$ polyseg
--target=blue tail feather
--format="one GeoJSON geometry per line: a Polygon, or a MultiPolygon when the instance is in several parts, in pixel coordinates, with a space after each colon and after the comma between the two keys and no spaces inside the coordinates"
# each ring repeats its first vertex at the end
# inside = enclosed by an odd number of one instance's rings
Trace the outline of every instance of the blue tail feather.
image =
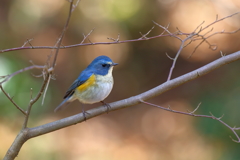
{"type": "Polygon", "coordinates": [[[61,110],[67,106],[70,102],[67,102],[69,98],[66,98],[65,100],[61,102],[61,104],[56,107],[54,111],[55,112],[59,111],[60,110],[61,110]]]}

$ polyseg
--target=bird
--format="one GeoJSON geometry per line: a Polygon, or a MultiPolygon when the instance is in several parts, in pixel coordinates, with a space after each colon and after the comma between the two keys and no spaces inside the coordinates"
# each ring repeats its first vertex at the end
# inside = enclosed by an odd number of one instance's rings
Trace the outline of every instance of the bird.
{"type": "MultiPolygon", "coordinates": [[[[100,102],[106,106],[107,106],[107,113],[110,107],[107,103],[104,102],[104,100],[110,93],[113,87],[114,82],[112,74],[113,68],[114,66],[118,65],[118,63],[114,63],[109,57],[102,55],[103,56],[99,56],[92,61],[87,67],[87,68],[82,71],[78,77],[72,84],[66,92],[63,98],[64,100],[55,108],[54,112],[56,112],[60,110],[66,106],[71,102],[75,100],[79,100],[81,103],[86,104],[91,104],[95,103],[100,102]]],[[[86,118],[84,108],[82,108],[82,111],[84,115],[84,118],[86,118]]]]}

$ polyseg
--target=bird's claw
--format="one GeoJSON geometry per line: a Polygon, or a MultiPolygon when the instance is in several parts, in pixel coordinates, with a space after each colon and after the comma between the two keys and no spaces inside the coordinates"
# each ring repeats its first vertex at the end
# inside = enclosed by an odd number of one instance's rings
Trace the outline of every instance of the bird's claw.
{"type": "Polygon", "coordinates": [[[107,103],[106,103],[103,101],[101,101],[102,104],[107,107],[107,112],[108,114],[111,109],[111,106],[107,103]]]}

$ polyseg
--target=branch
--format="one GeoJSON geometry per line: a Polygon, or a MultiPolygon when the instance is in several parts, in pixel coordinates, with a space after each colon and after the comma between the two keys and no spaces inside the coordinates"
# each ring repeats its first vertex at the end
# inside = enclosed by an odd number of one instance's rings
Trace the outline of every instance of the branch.
{"type": "MultiPolygon", "coordinates": [[[[141,103],[141,102],[154,97],[163,93],[178,86],[202,76],[222,66],[240,59],[240,51],[228,55],[220,58],[200,68],[179,77],[168,81],[150,90],[138,95],[122,100],[108,104],[112,107],[108,110],[110,111],[108,112],[121,109],[141,103]]],[[[100,115],[105,113],[107,110],[105,106],[99,106],[101,107],[91,109],[86,112],[90,113],[85,115],[85,118],[82,113],[75,115],[56,121],[32,128],[26,128],[21,131],[15,140],[5,156],[4,160],[11,159],[8,157],[16,157],[22,146],[28,139],[35,137],[55,131],[84,121],[85,119],[89,119],[100,115]],[[13,154],[12,151],[16,151],[13,154]]]]}
{"type": "MultiPolygon", "coordinates": [[[[57,46],[51,69],[49,66],[51,56],[49,56],[47,61],[46,68],[44,68],[42,76],[44,77],[44,80],[39,92],[38,93],[35,97],[36,98],[32,98],[32,88],[31,91],[31,99],[29,103],[27,111],[25,112],[26,114],[22,129],[9,149],[6,154],[4,158],[4,160],[11,160],[15,158],[18,154],[24,142],[28,139],[29,139],[29,130],[27,127],[28,122],[30,114],[33,104],[35,104],[39,99],[42,95],[44,93],[45,95],[47,88],[47,87],[53,74],[54,69],[56,62],[58,54],[63,38],[68,26],[72,11],[74,10],[75,6],[73,8],[73,1],[75,0],[71,0],[70,5],[69,14],[67,20],[67,21],[61,34],[56,44],[56,46],[57,46]],[[45,89],[45,93],[44,91],[45,89]]],[[[80,0],[78,0],[77,2],[78,4],[80,0]]],[[[29,41],[27,42],[31,45],[29,41]]],[[[30,47],[34,48],[33,46],[30,47]]]]}
{"type": "Polygon", "coordinates": [[[84,37],[80,44],[84,44],[83,43],[90,35],[94,30],[93,28],[86,36],[83,34],[84,37]]]}
{"type": "Polygon", "coordinates": [[[9,75],[3,76],[1,77],[6,79],[4,79],[4,80],[0,82],[0,85],[8,81],[14,76],[20,73],[24,72],[28,70],[35,69],[44,69],[45,67],[46,66],[32,65],[34,66],[30,66],[17,71],[9,75]]]}
{"type": "Polygon", "coordinates": [[[235,142],[240,143],[240,138],[238,134],[236,132],[239,128],[232,127],[227,124],[223,121],[221,120],[223,116],[219,117],[216,117],[211,113],[210,112],[211,116],[209,115],[199,115],[194,113],[198,110],[198,107],[199,109],[201,102],[192,112],[186,113],[188,112],[184,112],[173,110],[169,107],[170,108],[166,108],[158,105],[143,101],[144,100],[140,100],[142,103],[152,106],[168,111],[175,113],[191,116],[198,117],[208,118],[216,120],[223,124],[223,125],[227,127],[233,132],[237,139],[238,140],[231,139],[235,142]]]}
{"type": "MultiPolygon", "coordinates": [[[[48,83],[49,84],[52,77],[53,77],[53,73],[56,63],[60,47],[62,45],[62,41],[69,24],[70,19],[73,11],[74,11],[75,7],[76,7],[73,2],[74,2],[74,0],[70,0],[70,5],[68,17],[66,21],[65,25],[61,34],[58,40],[55,45],[57,47],[56,50],[53,61],[52,66],[52,72],[47,72],[50,74],[48,75],[47,73],[48,78],[45,78],[45,80],[47,85],[45,85],[43,89],[44,91],[42,102],[42,106],[44,104],[44,100],[47,92],[48,87],[48,83]]],[[[51,63],[49,62],[51,57],[52,56],[49,56],[49,59],[48,57],[47,63],[51,63]]],[[[81,0],[78,0],[76,4],[77,5],[80,1],[81,0]]],[[[65,47],[64,45],[63,47],[65,47]]],[[[29,108],[31,108],[30,106],[29,108]]]]}
{"type": "Polygon", "coordinates": [[[25,115],[26,115],[26,112],[13,101],[13,96],[12,98],[9,96],[10,95],[6,93],[1,84],[0,83],[0,88],[5,95],[15,107],[25,115]]]}
{"type": "MultiPolygon", "coordinates": [[[[23,46],[14,48],[0,50],[0,53],[8,52],[13,51],[29,49],[64,49],[82,46],[95,45],[106,45],[122,43],[126,43],[133,42],[142,41],[159,38],[162,37],[166,37],[171,36],[176,38],[182,41],[182,39],[176,35],[185,35],[189,36],[189,35],[194,33],[199,36],[192,40],[193,41],[198,40],[202,40],[206,34],[200,35],[200,33],[218,22],[222,21],[226,19],[234,16],[240,13],[240,12],[237,12],[233,14],[222,18],[221,19],[215,18],[217,19],[213,22],[204,27],[202,27],[204,21],[199,25],[198,25],[192,33],[184,33],[177,28],[177,32],[173,33],[171,33],[168,29],[169,25],[166,26],[168,27],[164,27],[153,21],[155,24],[164,30],[160,35],[158,35],[150,37],[146,37],[152,30],[154,28],[152,28],[144,35],[142,35],[142,37],[136,39],[119,41],[107,42],[97,42],[83,43],[83,41],[81,43],[65,46],[61,46],[61,43],[57,43],[60,45],[58,46],[32,46],[29,40],[26,41],[23,46]],[[25,46],[26,43],[29,43],[31,46],[25,46]],[[168,34],[163,35],[166,31],[168,34]],[[199,30],[199,31],[196,30],[200,29],[199,30]]],[[[61,37],[63,37],[68,25],[70,18],[70,16],[68,16],[67,22],[64,28],[64,33],[62,33],[61,37]]],[[[71,13],[71,12],[75,7],[80,0],[78,0],[76,4],[69,12],[70,15],[71,13]]],[[[219,32],[214,33],[214,35],[218,34],[222,34],[224,33],[221,31],[219,32]]],[[[56,59],[56,54],[53,63],[53,65],[55,65],[56,59]]],[[[240,29],[235,30],[237,31],[232,31],[234,33],[235,33],[240,30],[240,29]]],[[[230,32],[223,32],[227,34],[231,34],[231,31],[230,32]]],[[[87,35],[83,40],[85,40],[89,35],[87,35]]],[[[210,36],[206,37],[209,38],[209,37],[210,36]]],[[[211,30],[208,33],[207,31],[208,34],[211,30]]]]}
{"type": "Polygon", "coordinates": [[[48,84],[48,80],[50,76],[51,71],[47,73],[46,76],[45,80],[44,80],[39,92],[38,93],[34,99],[32,99],[32,88],[31,91],[31,100],[30,100],[28,108],[26,114],[27,112],[27,114],[24,121],[23,125],[23,129],[27,128],[27,125],[29,117],[33,104],[35,104],[42,95],[47,84],[48,84]]]}
{"type": "Polygon", "coordinates": [[[24,72],[28,70],[35,69],[43,69],[46,67],[44,66],[32,65],[34,66],[30,66],[17,71],[11,74],[6,76],[1,76],[6,79],[4,79],[4,80],[0,82],[0,88],[5,95],[15,107],[25,115],[27,116],[27,113],[20,107],[15,103],[16,102],[12,100],[14,99],[10,97],[9,94],[8,95],[4,89],[3,90],[2,84],[8,81],[14,76],[20,73],[24,72]]]}
{"type": "MultiPolygon", "coordinates": [[[[57,47],[56,50],[54,58],[52,65],[53,69],[55,66],[56,62],[60,47],[62,43],[63,38],[68,27],[72,12],[73,12],[73,4],[74,0],[71,0],[70,3],[70,7],[68,17],[62,32],[56,44],[57,47]]],[[[78,0],[77,4],[79,2],[78,0]]]]}
{"type": "MultiPolygon", "coordinates": [[[[200,77],[216,69],[225,65],[233,62],[237,60],[240,60],[240,51],[228,55],[220,58],[200,68],[186,74],[174,79],[168,81],[152,89],[138,95],[122,100],[108,104],[111,106],[110,111],[112,111],[120,109],[141,103],[142,100],[146,100],[157,96],[165,92],[185,83],[200,77]]],[[[44,134],[75,124],[84,121],[84,117],[83,117],[82,113],[69,117],[53,122],[40,126],[30,129],[32,134],[31,133],[31,137],[35,137],[44,134]]],[[[101,107],[91,109],[91,110],[86,111],[90,114],[86,114],[86,119],[89,119],[105,113],[106,111],[106,107],[104,106],[99,106],[101,107]]]]}

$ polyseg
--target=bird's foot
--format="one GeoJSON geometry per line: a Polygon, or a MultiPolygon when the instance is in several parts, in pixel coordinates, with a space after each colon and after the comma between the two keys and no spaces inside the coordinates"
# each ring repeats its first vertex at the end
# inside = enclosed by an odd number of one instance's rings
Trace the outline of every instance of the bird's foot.
{"type": "Polygon", "coordinates": [[[84,107],[82,107],[82,112],[84,119],[85,123],[87,119],[86,117],[86,114],[90,115],[90,113],[86,112],[84,109],[84,107]]]}
{"type": "Polygon", "coordinates": [[[87,119],[86,114],[90,115],[91,114],[85,111],[82,111],[82,112],[84,119],[85,123],[87,119]]]}
{"type": "Polygon", "coordinates": [[[111,107],[108,103],[106,103],[103,101],[101,101],[102,104],[107,107],[107,113],[110,111],[111,107]]]}

